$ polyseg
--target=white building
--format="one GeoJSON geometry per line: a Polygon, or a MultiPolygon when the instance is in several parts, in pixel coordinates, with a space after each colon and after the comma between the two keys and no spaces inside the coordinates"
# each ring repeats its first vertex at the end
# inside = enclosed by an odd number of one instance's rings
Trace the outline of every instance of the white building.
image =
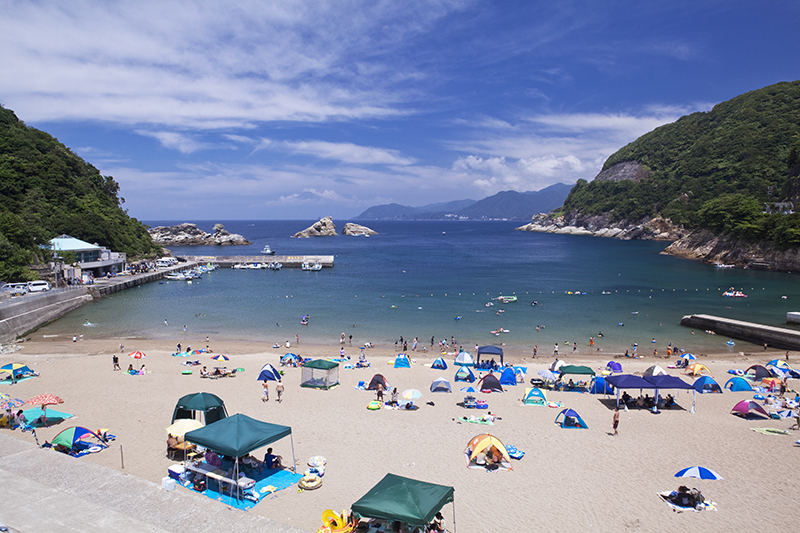
{"type": "Polygon", "coordinates": [[[127,259],[125,253],[119,252],[113,252],[96,244],[91,244],[68,235],[62,235],[49,241],[50,249],[59,255],[63,252],[70,252],[74,254],[83,276],[84,280],[91,274],[98,278],[110,272],[115,274],[124,271],[127,259]]]}

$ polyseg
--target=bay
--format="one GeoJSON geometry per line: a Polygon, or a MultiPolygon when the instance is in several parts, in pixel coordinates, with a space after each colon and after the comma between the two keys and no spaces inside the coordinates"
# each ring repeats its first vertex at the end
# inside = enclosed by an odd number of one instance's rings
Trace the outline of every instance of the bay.
{"type": "MultiPolygon", "coordinates": [[[[379,233],[368,238],[347,236],[295,239],[290,237],[314,221],[221,221],[229,232],[242,234],[254,244],[242,247],[172,247],[174,255],[258,255],[266,243],[280,255],[334,255],[335,267],[318,272],[220,269],[192,282],[151,283],[107,297],[79,309],[40,330],[44,334],[82,334],[87,337],[172,339],[200,347],[207,336],[213,341],[257,340],[270,344],[300,341],[337,345],[342,332],[352,337],[354,347],[368,341],[385,346],[403,337],[410,342],[417,336],[422,346],[454,337],[461,346],[502,344],[513,352],[530,354],[536,344],[541,354],[552,354],[555,342],[566,355],[576,342],[580,353],[599,349],[610,355],[637,348],[651,355],[654,348],[664,355],[668,342],[690,351],[753,351],[761,348],[739,341],[731,348],[726,338],[684,328],[679,324],[682,315],[705,313],[785,327],[786,314],[800,298],[793,274],[739,269],[722,269],[661,254],[667,243],[534,233],[514,231],[519,222],[429,221],[371,221],[366,224],[379,233]],[[744,291],[748,298],[725,298],[721,294],[730,287],[744,291]],[[500,295],[517,295],[518,302],[504,304],[491,300],[500,295]],[[301,315],[310,315],[309,326],[300,325],[301,315]],[[593,349],[588,346],[591,336],[596,337],[593,349]],[[87,320],[96,327],[81,327],[87,320]],[[509,330],[497,336],[490,331],[509,330]]],[[[179,221],[148,221],[149,226],[174,225],[179,221]]],[[[200,229],[211,231],[215,222],[197,222],[200,229]]]]}

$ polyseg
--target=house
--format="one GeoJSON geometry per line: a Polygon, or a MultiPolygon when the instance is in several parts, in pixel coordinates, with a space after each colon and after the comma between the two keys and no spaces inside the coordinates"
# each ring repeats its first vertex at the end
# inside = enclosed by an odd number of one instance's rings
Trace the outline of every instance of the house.
{"type": "Polygon", "coordinates": [[[104,276],[108,273],[116,274],[125,270],[127,259],[126,254],[121,252],[114,252],[96,244],[91,244],[65,234],[49,240],[49,248],[57,254],[64,252],[70,252],[75,256],[83,281],[88,281],[92,276],[97,277],[104,276]]]}

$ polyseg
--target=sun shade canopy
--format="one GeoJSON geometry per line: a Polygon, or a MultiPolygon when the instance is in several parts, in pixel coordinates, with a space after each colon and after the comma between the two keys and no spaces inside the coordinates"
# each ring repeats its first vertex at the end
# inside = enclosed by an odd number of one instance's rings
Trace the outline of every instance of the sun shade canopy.
{"type": "Polygon", "coordinates": [[[351,506],[351,510],[364,517],[396,520],[417,526],[422,526],[430,522],[436,513],[447,503],[453,501],[454,493],[453,487],[424,482],[396,475],[389,473],[366,494],[351,506]]]}
{"type": "Polygon", "coordinates": [[[278,425],[259,421],[242,414],[235,414],[204,427],[185,434],[185,440],[194,443],[230,457],[241,457],[254,450],[272,443],[291,434],[291,427],[278,425]]]}

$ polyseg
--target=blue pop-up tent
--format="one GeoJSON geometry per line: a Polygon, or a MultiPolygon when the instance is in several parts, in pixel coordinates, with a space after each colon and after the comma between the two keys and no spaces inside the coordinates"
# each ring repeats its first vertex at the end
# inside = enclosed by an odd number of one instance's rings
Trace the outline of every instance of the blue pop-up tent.
{"type": "Polygon", "coordinates": [[[709,376],[702,376],[696,380],[693,386],[697,392],[702,393],[722,393],[723,391],[715,380],[709,376]]]}
{"type": "Polygon", "coordinates": [[[443,370],[447,369],[447,365],[445,361],[442,357],[438,357],[433,363],[431,366],[432,369],[438,369],[443,370]]]}
{"type": "Polygon", "coordinates": [[[501,385],[516,385],[517,383],[516,377],[516,373],[513,367],[506,367],[503,371],[500,376],[499,381],[501,385]]]}
{"type": "Polygon", "coordinates": [[[596,376],[593,380],[591,385],[589,389],[589,394],[613,394],[614,390],[613,386],[608,382],[605,377],[600,376],[596,376]]]}
{"type": "Polygon", "coordinates": [[[401,353],[397,355],[394,364],[394,368],[410,368],[410,361],[408,357],[405,353],[401,353]]]}
{"type": "Polygon", "coordinates": [[[554,423],[563,429],[570,428],[579,428],[588,429],[588,426],[576,411],[568,408],[561,411],[557,416],[554,423]]]}
{"type": "Polygon", "coordinates": [[[740,377],[733,377],[726,382],[724,388],[729,390],[733,392],[752,392],[752,388],[748,382],[744,379],[740,377]]]}
{"type": "Polygon", "coordinates": [[[267,380],[274,381],[281,381],[281,376],[278,370],[271,364],[267,363],[262,368],[257,378],[258,381],[263,381],[267,380]]]}
{"type": "Polygon", "coordinates": [[[470,383],[474,382],[476,378],[471,369],[465,366],[461,366],[456,373],[454,379],[456,381],[465,381],[470,383]]]}

